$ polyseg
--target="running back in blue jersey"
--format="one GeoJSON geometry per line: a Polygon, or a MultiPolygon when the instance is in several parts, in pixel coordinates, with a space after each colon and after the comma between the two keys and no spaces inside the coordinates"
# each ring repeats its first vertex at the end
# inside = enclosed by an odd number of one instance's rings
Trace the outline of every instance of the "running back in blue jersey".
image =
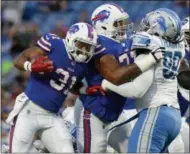
{"type": "MultiPolygon", "coordinates": [[[[88,74],[86,78],[89,87],[90,86],[101,85],[103,78],[99,73],[95,65],[95,58],[98,58],[106,54],[109,54],[114,56],[120,65],[121,66],[127,65],[131,63],[133,63],[133,57],[130,53],[131,40],[127,40],[123,43],[119,43],[113,40],[106,37],[100,35],[98,39],[98,44],[96,54],[97,52],[97,54],[91,61],[88,68],[88,74]]],[[[107,96],[98,95],[100,96],[95,96],[81,95],[80,98],[83,103],[84,108],[90,111],[102,120],[105,121],[112,121],[117,120],[117,119],[122,111],[126,101],[126,98],[123,97],[115,93],[111,92],[110,92],[105,95],[107,96]]]]}
{"type": "Polygon", "coordinates": [[[58,37],[57,35],[49,33],[41,37],[37,42],[37,46],[43,50],[47,55],[49,59],[53,61],[54,67],[54,68],[53,72],[44,75],[33,73],[32,72],[26,89],[25,92],[29,99],[40,106],[52,112],[57,113],[59,109],[62,105],[65,99],[69,89],[74,85],[77,80],[82,80],[84,77],[86,73],[87,68],[87,64],[85,63],[77,63],[69,59],[67,52],[65,47],[64,40],[58,37]]]}

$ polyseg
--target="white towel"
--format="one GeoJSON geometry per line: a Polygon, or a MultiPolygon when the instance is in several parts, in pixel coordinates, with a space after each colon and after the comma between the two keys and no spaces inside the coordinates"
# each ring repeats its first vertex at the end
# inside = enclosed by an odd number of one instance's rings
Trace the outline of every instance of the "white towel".
{"type": "Polygon", "coordinates": [[[15,104],[13,109],[10,113],[7,119],[6,120],[7,123],[11,125],[13,125],[13,123],[14,117],[18,115],[18,114],[24,106],[27,101],[28,99],[29,101],[29,99],[24,92],[19,95],[17,97],[15,101],[15,104]]]}

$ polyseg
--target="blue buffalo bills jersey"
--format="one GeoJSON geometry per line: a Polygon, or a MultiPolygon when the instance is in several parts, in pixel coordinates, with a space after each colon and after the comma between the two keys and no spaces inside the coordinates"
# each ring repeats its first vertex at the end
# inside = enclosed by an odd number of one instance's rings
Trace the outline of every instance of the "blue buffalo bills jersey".
{"type": "Polygon", "coordinates": [[[43,75],[36,73],[31,73],[31,74],[27,87],[25,91],[26,94],[29,98],[32,101],[45,109],[55,113],[57,113],[60,108],[62,105],[65,99],[69,89],[72,87],[77,80],[81,80],[85,76],[87,68],[87,64],[85,63],[77,63],[73,61],[69,58],[65,47],[64,40],[59,38],[57,35],[49,33],[41,37],[37,42],[37,46],[42,49],[53,62],[54,68],[53,72],[43,75]]]}
{"type": "MultiPolygon", "coordinates": [[[[95,65],[95,58],[99,58],[104,55],[106,54],[113,55],[121,66],[123,66],[133,62],[133,57],[131,53],[130,52],[131,40],[127,40],[122,43],[119,43],[113,40],[103,36],[99,35],[98,40],[98,44],[96,53],[100,53],[92,59],[89,65],[88,74],[86,78],[86,79],[88,86],[102,85],[101,84],[103,78],[99,73],[95,65]]],[[[106,94],[106,96],[99,95],[97,96],[81,95],[80,98],[83,103],[84,108],[90,111],[95,115],[101,119],[103,121],[112,121],[117,120],[118,117],[122,111],[124,107],[126,100],[127,99],[115,93],[111,92],[110,92],[106,94]]]]}

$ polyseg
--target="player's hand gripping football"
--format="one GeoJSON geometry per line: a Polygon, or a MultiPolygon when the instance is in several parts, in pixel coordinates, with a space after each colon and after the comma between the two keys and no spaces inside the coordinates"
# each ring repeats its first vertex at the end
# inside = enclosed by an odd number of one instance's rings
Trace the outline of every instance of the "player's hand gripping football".
{"type": "Polygon", "coordinates": [[[38,58],[33,62],[31,64],[31,72],[38,73],[42,72],[46,73],[54,71],[53,70],[53,61],[50,60],[50,58],[49,60],[47,56],[42,56],[38,58]]]}

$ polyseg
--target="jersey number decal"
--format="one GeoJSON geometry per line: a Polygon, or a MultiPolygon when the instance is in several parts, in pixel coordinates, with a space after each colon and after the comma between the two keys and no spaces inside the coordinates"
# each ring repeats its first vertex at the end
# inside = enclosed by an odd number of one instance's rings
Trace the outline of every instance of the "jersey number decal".
{"type": "Polygon", "coordinates": [[[119,56],[119,62],[122,63],[125,61],[126,61],[128,65],[129,63],[129,58],[127,54],[128,53],[125,53],[119,56]]]}
{"type": "Polygon", "coordinates": [[[180,52],[167,52],[169,51],[165,52],[163,60],[163,77],[167,79],[175,79],[176,74],[177,75],[179,67],[179,63],[182,56],[182,53],[180,52]]]}
{"type": "Polygon", "coordinates": [[[119,62],[121,63],[126,62],[127,65],[128,63],[129,65],[130,61],[129,57],[127,53],[125,53],[119,56],[119,62]]]}
{"type": "MultiPolygon", "coordinates": [[[[63,89],[67,83],[69,78],[69,72],[66,71],[60,68],[59,67],[56,71],[56,73],[60,75],[62,78],[59,79],[59,83],[60,81],[59,85],[55,80],[51,79],[50,82],[51,87],[52,87],[57,90],[59,91],[63,90],[63,89]]],[[[71,78],[71,84],[69,88],[69,89],[72,88],[75,83],[77,78],[74,76],[71,78]]],[[[67,89],[63,92],[66,93],[68,92],[68,89],[67,89]]]]}

